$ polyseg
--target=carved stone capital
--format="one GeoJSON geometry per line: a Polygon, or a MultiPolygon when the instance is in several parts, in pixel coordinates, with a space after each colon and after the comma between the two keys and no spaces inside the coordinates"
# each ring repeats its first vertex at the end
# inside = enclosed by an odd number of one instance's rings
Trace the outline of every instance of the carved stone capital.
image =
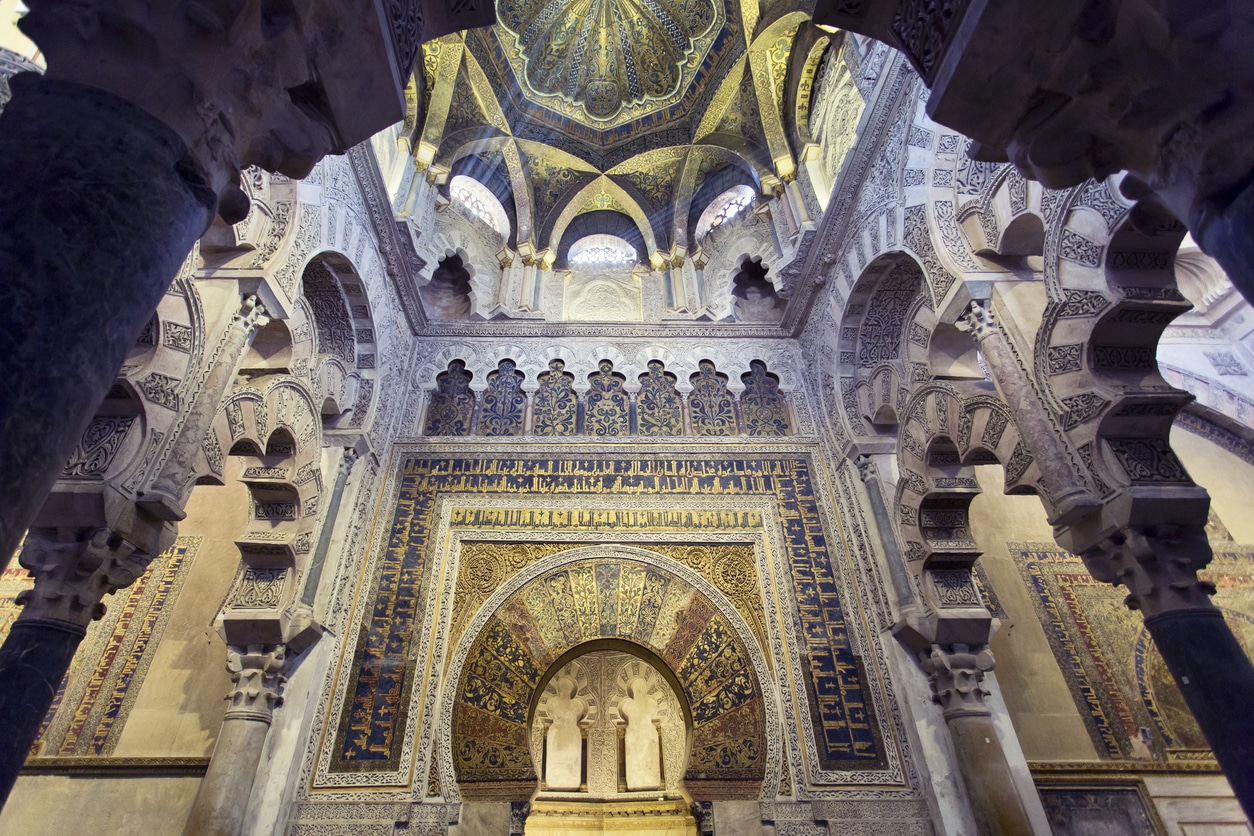
{"type": "Polygon", "coordinates": [[[246,340],[257,330],[261,329],[271,321],[265,308],[256,295],[249,295],[242,299],[241,306],[233,318],[233,323],[242,328],[246,340]]]}
{"type": "Polygon", "coordinates": [[[102,597],[132,584],[142,575],[153,558],[108,528],[90,529],[35,529],[28,533],[19,561],[35,578],[34,588],[19,593],[15,601],[24,608],[19,618],[61,621],[85,629],[91,621],[100,619],[107,610],[102,597]]]}
{"type": "Polygon", "coordinates": [[[864,483],[868,483],[875,480],[879,480],[880,476],[878,468],[873,458],[868,455],[860,455],[855,459],[855,463],[858,469],[859,475],[864,483]]]}
{"type": "Polygon", "coordinates": [[[995,318],[990,308],[982,304],[977,300],[973,300],[963,317],[972,338],[978,342],[982,342],[997,332],[997,326],[995,318]]]}
{"type": "Polygon", "coordinates": [[[287,649],[285,645],[259,645],[245,647],[229,646],[226,666],[232,677],[234,687],[226,698],[230,704],[224,718],[228,720],[235,719],[255,720],[270,723],[275,707],[282,704],[282,688],[287,679],[285,675],[288,666],[287,649]]]}
{"type": "Polygon", "coordinates": [[[980,686],[985,674],[994,668],[995,660],[987,646],[973,648],[962,643],[945,646],[935,644],[920,654],[920,664],[927,676],[933,692],[933,700],[942,707],[946,720],[964,716],[987,715],[991,712],[983,699],[988,692],[980,686]]]}
{"type": "Polygon", "coordinates": [[[1097,546],[1082,552],[1081,556],[1087,568],[1099,580],[1128,588],[1125,604],[1131,609],[1142,612],[1147,619],[1168,611],[1211,608],[1210,597],[1216,592],[1215,584],[1198,579],[1197,573],[1212,560],[1212,550],[1202,528],[1162,524],[1155,526],[1128,526],[1106,538],[1097,546]]]}

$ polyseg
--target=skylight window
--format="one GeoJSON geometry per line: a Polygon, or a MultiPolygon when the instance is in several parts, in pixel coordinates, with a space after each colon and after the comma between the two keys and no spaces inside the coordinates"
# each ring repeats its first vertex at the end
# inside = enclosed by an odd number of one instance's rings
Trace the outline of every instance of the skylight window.
{"type": "Polygon", "coordinates": [[[598,267],[631,266],[637,262],[638,255],[634,247],[627,241],[617,236],[606,234],[595,234],[584,237],[571,246],[568,257],[569,262],[572,266],[583,267],[598,267]]]}
{"type": "Polygon", "coordinates": [[[508,230],[508,219],[504,210],[499,201],[485,186],[468,176],[457,175],[450,182],[450,195],[454,203],[472,218],[482,221],[499,234],[506,235],[508,230]]]}
{"type": "Polygon", "coordinates": [[[736,217],[753,203],[755,195],[754,189],[746,185],[738,185],[719,195],[706,209],[699,218],[696,229],[696,237],[699,242],[711,231],[736,217]]]}

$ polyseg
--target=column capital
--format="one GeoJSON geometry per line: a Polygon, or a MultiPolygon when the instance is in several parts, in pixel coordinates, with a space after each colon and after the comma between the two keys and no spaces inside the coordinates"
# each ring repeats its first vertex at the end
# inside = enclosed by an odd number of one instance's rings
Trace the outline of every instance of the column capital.
{"type": "Polygon", "coordinates": [[[1197,573],[1211,561],[1213,554],[1203,529],[1170,524],[1149,526],[1126,526],[1080,554],[1086,566],[1098,580],[1128,588],[1125,604],[1132,610],[1142,612],[1146,619],[1174,610],[1211,609],[1210,597],[1217,590],[1213,583],[1199,579],[1197,573]]]}
{"type": "Polygon", "coordinates": [[[24,608],[20,616],[22,620],[36,619],[58,621],[85,629],[91,621],[100,619],[106,611],[103,596],[131,585],[145,570],[153,558],[109,528],[90,529],[36,529],[29,533],[19,559],[20,564],[36,578],[34,587],[19,594],[15,601],[24,608]]]}
{"type": "Polygon", "coordinates": [[[864,483],[868,483],[872,481],[878,481],[880,477],[879,469],[872,456],[864,454],[858,456],[855,460],[855,464],[858,470],[859,476],[864,483]]]}
{"type": "Polygon", "coordinates": [[[242,298],[240,308],[234,316],[234,320],[242,324],[244,328],[246,337],[256,330],[263,328],[270,322],[270,318],[264,305],[254,293],[242,298]]]}
{"type": "Polygon", "coordinates": [[[933,700],[942,707],[946,720],[964,716],[987,715],[991,713],[983,698],[989,693],[980,686],[985,675],[995,667],[995,659],[987,646],[973,647],[963,644],[943,645],[935,644],[920,654],[920,664],[927,676],[933,692],[933,700]]]}
{"type": "Polygon", "coordinates": [[[256,644],[245,647],[228,646],[226,668],[231,675],[234,688],[225,698],[230,704],[224,719],[257,720],[268,724],[272,718],[274,708],[282,703],[282,689],[287,679],[285,675],[288,666],[287,649],[285,645],[256,644]]]}
{"type": "Polygon", "coordinates": [[[998,327],[993,313],[986,300],[983,304],[978,300],[972,300],[968,308],[962,316],[971,336],[977,343],[983,341],[997,332],[998,327]]]}

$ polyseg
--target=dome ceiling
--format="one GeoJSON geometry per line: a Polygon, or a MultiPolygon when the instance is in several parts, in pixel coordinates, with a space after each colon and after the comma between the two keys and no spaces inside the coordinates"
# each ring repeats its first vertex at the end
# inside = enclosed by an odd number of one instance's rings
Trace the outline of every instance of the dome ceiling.
{"type": "Polygon", "coordinates": [[[602,169],[606,160],[620,161],[638,150],[689,141],[694,124],[723,78],[747,49],[738,0],[498,0],[498,26],[467,32],[465,46],[482,69],[514,136],[544,142],[561,136],[567,149],[579,156],[593,158],[602,169]]]}
{"type": "Polygon", "coordinates": [[[708,71],[706,63],[716,42],[728,40],[724,27],[730,9],[718,0],[504,0],[498,4],[499,24],[488,35],[506,59],[511,76],[520,81],[520,90],[531,102],[596,130],[609,130],[678,103],[691,107],[690,86],[699,72],[708,71]]]}
{"type": "MultiPolygon", "coordinates": [[[[573,219],[586,213],[629,220],[638,227],[649,258],[680,261],[695,245],[692,233],[697,217],[717,194],[739,184],[775,195],[796,172],[796,152],[785,133],[793,118],[783,94],[788,83],[799,84],[800,63],[809,62],[810,74],[827,41],[792,0],[498,0],[498,25],[448,36],[423,45],[424,112],[413,114],[411,139],[418,165],[434,183],[462,173],[489,185],[511,217],[507,245],[557,255],[573,219]],[[793,61],[793,44],[802,25],[808,27],[806,46],[793,61]]],[[[581,231],[622,234],[608,227],[581,231]]]]}

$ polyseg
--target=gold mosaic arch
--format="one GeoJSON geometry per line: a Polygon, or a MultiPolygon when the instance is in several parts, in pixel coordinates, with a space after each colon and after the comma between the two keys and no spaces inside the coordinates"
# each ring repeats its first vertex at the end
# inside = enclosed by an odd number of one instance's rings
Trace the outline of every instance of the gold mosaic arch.
{"type": "MultiPolygon", "coordinates": [[[[449,672],[458,678],[452,706],[451,755],[461,797],[528,798],[538,780],[530,751],[530,712],[545,675],[574,649],[607,639],[632,645],[659,659],[674,676],[691,713],[692,747],[685,782],[697,795],[756,798],[768,769],[767,702],[754,658],[740,631],[753,635],[733,609],[722,607],[681,575],[667,559],[644,550],[580,548],[548,558],[536,574],[480,614],[481,626],[474,634],[463,664],[449,672]]],[[[506,568],[484,560],[470,575],[498,586],[506,568]]],[[[752,570],[737,570],[729,565],[721,570],[748,584],[752,570]]]]}
{"type": "Polygon", "coordinates": [[[627,215],[635,222],[643,237],[650,253],[642,253],[641,257],[647,257],[660,248],[648,216],[638,203],[619,185],[604,175],[589,183],[571,197],[552,228],[546,246],[555,253],[559,250],[564,233],[576,216],[584,213],[604,209],[615,210],[627,215]]]}

